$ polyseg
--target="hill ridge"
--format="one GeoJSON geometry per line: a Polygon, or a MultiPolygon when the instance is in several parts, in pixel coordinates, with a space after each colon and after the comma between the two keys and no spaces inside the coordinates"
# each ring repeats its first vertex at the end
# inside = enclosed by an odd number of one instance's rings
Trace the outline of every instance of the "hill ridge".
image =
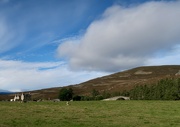
{"type": "MultiPolygon", "coordinates": [[[[99,91],[100,92],[106,91],[111,93],[114,92],[121,92],[125,90],[129,90],[133,88],[133,87],[137,85],[150,84],[159,81],[160,79],[173,77],[175,78],[180,77],[180,65],[163,65],[159,66],[143,66],[134,68],[120,72],[119,72],[105,76],[96,78],[79,84],[66,86],[68,88],[72,88],[73,90],[76,95],[90,95],[93,89],[95,89],[99,91]]],[[[63,87],[57,87],[55,88],[51,88],[39,90],[31,91],[33,97],[36,98],[43,98],[45,99],[52,98],[50,99],[59,97],[58,96],[59,90],[63,87]]]]}

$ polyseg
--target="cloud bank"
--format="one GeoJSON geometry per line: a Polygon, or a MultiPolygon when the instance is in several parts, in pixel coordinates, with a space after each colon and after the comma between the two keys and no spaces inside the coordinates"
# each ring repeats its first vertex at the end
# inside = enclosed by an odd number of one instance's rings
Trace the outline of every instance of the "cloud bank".
{"type": "Polygon", "coordinates": [[[13,46],[13,44],[8,45],[8,42],[13,41],[13,40],[15,36],[15,35],[12,31],[10,27],[8,27],[8,25],[3,17],[3,16],[0,15],[0,44],[1,50],[0,48],[0,53],[4,52],[12,48],[13,46]]]}
{"type": "Polygon", "coordinates": [[[150,2],[128,8],[124,8],[118,5],[113,6],[107,9],[99,20],[92,22],[84,34],[81,39],[73,40],[68,40],[59,45],[57,51],[60,58],[65,58],[69,61],[70,65],[73,69],[84,70],[107,71],[113,72],[133,67],[147,64],[149,60],[158,55],[163,56],[163,52],[169,52],[180,43],[180,35],[179,37],[180,29],[180,1],[169,2],[161,1],[159,2],[150,2]]]}
{"type": "Polygon", "coordinates": [[[79,83],[97,77],[105,75],[105,73],[89,72],[84,71],[78,72],[74,72],[69,70],[66,64],[61,62],[39,62],[35,63],[19,61],[8,60],[4,60],[0,59],[0,88],[3,89],[11,91],[12,91],[33,90],[52,87],[57,87],[79,83]]]}
{"type": "Polygon", "coordinates": [[[89,13],[93,2],[89,1],[80,0],[79,2],[75,1],[63,1],[55,0],[51,1],[43,0],[20,1],[12,0],[0,0],[0,53],[13,52],[13,51],[25,52],[37,49],[49,44],[52,41],[59,36],[62,37],[66,36],[69,32],[75,32],[79,25],[83,26],[82,22],[89,13]],[[74,19],[73,21],[72,23],[72,19],[74,19]]]}

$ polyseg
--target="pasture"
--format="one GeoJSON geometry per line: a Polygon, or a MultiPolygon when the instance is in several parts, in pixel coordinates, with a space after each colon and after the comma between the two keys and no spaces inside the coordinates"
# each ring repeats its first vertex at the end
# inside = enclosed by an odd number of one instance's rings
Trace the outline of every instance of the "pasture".
{"type": "Polygon", "coordinates": [[[67,106],[65,102],[30,102],[26,103],[12,102],[0,102],[0,127],[180,127],[180,101],[82,101],[80,102],[70,102],[71,105],[67,106]]]}

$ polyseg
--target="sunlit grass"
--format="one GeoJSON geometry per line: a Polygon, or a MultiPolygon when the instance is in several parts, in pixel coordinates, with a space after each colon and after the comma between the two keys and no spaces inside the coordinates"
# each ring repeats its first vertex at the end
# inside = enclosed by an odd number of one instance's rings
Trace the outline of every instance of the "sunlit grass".
{"type": "Polygon", "coordinates": [[[71,102],[71,105],[67,106],[65,102],[60,102],[56,103],[52,102],[38,102],[40,103],[32,102],[27,103],[9,102],[0,102],[0,127],[162,127],[180,127],[180,101],[107,101],[109,102],[101,101],[83,101],[81,102],[71,102]]]}

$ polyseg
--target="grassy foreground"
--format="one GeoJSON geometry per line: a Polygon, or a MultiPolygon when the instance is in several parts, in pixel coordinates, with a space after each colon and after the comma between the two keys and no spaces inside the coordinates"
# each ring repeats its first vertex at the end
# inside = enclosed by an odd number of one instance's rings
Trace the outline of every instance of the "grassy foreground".
{"type": "Polygon", "coordinates": [[[180,127],[180,101],[107,101],[109,102],[101,101],[83,101],[81,102],[71,102],[71,105],[67,106],[65,102],[38,102],[40,103],[34,102],[25,103],[11,102],[0,102],[0,127],[180,127]]]}

